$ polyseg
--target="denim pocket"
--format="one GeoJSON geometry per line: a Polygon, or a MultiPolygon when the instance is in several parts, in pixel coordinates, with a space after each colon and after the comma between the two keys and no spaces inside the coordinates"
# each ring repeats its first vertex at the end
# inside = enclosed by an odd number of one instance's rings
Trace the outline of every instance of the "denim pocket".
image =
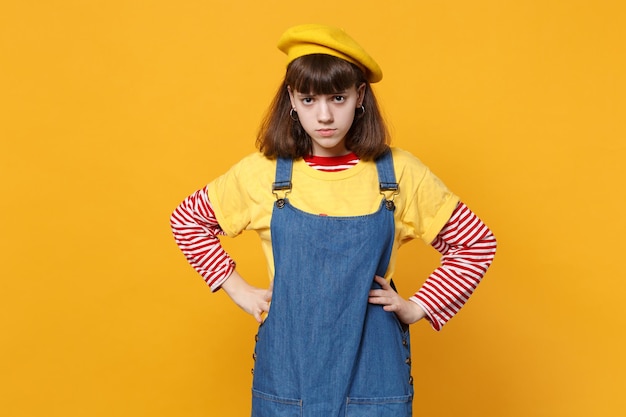
{"type": "Polygon", "coordinates": [[[298,399],[294,399],[284,398],[264,393],[254,389],[252,391],[252,417],[302,417],[302,400],[298,399]]]}
{"type": "Polygon", "coordinates": [[[403,395],[405,396],[370,398],[348,398],[346,408],[346,417],[410,417],[412,414],[412,395],[403,395]]]}

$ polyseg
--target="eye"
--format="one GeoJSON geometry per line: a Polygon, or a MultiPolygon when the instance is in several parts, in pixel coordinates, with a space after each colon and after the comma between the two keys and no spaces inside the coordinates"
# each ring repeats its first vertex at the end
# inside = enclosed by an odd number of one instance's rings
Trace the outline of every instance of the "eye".
{"type": "Polygon", "coordinates": [[[337,95],[333,97],[333,101],[336,103],[343,103],[346,99],[346,97],[345,96],[337,95]]]}
{"type": "Polygon", "coordinates": [[[304,104],[309,104],[313,103],[313,98],[311,97],[302,97],[301,100],[304,104]]]}

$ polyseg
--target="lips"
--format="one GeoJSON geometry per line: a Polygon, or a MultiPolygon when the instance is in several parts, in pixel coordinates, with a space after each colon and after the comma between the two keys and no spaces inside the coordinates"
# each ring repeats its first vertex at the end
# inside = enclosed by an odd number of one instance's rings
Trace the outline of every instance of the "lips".
{"type": "Polygon", "coordinates": [[[335,133],[336,129],[318,129],[317,131],[320,136],[325,137],[329,137],[333,135],[335,133]]]}

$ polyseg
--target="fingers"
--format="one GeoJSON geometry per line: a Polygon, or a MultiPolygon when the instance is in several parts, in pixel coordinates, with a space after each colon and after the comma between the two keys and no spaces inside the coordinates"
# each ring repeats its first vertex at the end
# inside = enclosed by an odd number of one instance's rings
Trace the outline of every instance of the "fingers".
{"type": "Polygon", "coordinates": [[[389,298],[395,296],[396,292],[392,289],[390,285],[385,278],[376,275],[373,280],[381,286],[381,289],[376,289],[370,290],[370,297],[385,297],[389,298]]]}
{"type": "Polygon", "coordinates": [[[378,283],[381,287],[381,289],[375,289],[370,291],[369,296],[369,303],[375,304],[382,305],[385,311],[396,311],[399,309],[400,301],[400,296],[392,289],[390,285],[385,278],[379,276],[375,276],[374,281],[378,283]]]}
{"type": "Polygon", "coordinates": [[[381,285],[382,288],[385,289],[391,289],[391,287],[390,285],[385,278],[377,275],[374,278],[375,282],[376,282],[381,285]]]}
{"type": "Polygon", "coordinates": [[[249,291],[238,301],[241,301],[240,307],[252,316],[259,324],[263,323],[266,316],[269,311],[272,298],[272,286],[266,289],[251,287],[249,291]]]}
{"type": "Polygon", "coordinates": [[[264,301],[259,304],[259,308],[257,309],[253,315],[256,321],[260,324],[264,321],[270,308],[271,294],[269,294],[269,296],[266,301],[264,301]]]}
{"type": "Polygon", "coordinates": [[[263,322],[267,312],[269,311],[269,308],[265,306],[262,305],[252,313],[256,321],[260,324],[263,322]]]}

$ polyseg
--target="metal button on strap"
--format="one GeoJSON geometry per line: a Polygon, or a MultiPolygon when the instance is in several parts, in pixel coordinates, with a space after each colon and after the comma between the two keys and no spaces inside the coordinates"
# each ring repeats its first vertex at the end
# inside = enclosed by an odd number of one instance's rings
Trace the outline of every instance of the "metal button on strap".
{"type": "Polygon", "coordinates": [[[410,357],[406,359],[405,362],[407,365],[411,365],[411,359],[410,357]]]}
{"type": "Polygon", "coordinates": [[[406,346],[404,347],[408,346],[408,343],[406,339],[403,339],[402,342],[403,346],[406,346]]]}

